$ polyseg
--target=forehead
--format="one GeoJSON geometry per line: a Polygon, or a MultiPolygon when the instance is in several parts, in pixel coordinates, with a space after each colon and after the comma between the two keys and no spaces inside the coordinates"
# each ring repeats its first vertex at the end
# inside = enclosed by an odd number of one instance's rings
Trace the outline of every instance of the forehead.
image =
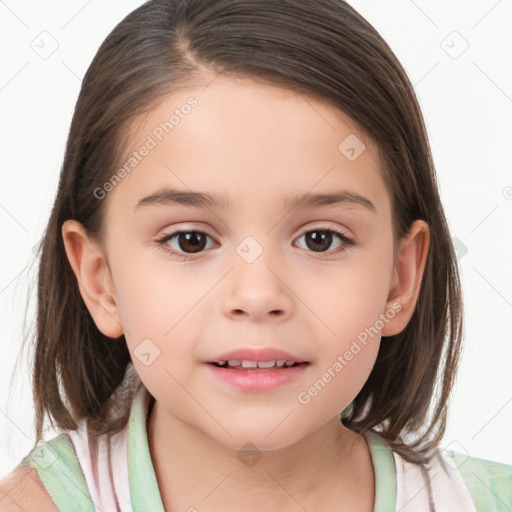
{"type": "Polygon", "coordinates": [[[168,95],[148,112],[131,123],[128,152],[117,167],[125,169],[124,176],[108,195],[108,201],[120,202],[134,208],[140,198],[154,192],[158,186],[211,192],[225,197],[230,207],[249,206],[252,201],[268,204],[275,199],[284,205],[283,197],[340,188],[372,197],[372,202],[385,204],[388,200],[380,174],[376,148],[347,115],[323,99],[248,79],[236,79],[219,76],[210,82],[198,84],[168,95]]]}

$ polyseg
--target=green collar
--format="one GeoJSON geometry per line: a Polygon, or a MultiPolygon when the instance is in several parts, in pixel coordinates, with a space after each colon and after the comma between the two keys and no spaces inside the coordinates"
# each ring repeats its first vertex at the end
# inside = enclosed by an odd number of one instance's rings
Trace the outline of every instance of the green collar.
{"type": "MultiPolygon", "coordinates": [[[[148,408],[150,395],[144,388],[144,393],[138,393],[135,397],[130,415],[128,430],[128,469],[131,498],[134,512],[145,512],[149,510],[153,512],[165,512],[162,502],[149,448],[146,426],[148,408]]],[[[396,478],[393,457],[390,449],[382,437],[373,431],[369,431],[364,435],[370,450],[375,476],[375,501],[374,512],[394,512],[396,505],[396,478]]]]}
{"type": "Polygon", "coordinates": [[[391,450],[382,437],[373,431],[369,431],[365,434],[365,438],[369,447],[374,470],[375,482],[375,501],[374,512],[394,512],[396,508],[396,489],[397,485],[396,478],[396,471],[393,456],[391,450]]]}
{"type": "Polygon", "coordinates": [[[132,502],[133,512],[165,512],[162,501],[149,449],[146,425],[148,407],[151,396],[141,383],[141,387],[135,396],[130,414],[128,429],[128,468],[130,492],[132,502]]]}

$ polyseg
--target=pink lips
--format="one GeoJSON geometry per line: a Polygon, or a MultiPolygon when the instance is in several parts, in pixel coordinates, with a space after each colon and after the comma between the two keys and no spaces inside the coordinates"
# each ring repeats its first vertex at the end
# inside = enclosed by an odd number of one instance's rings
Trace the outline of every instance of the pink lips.
{"type": "Polygon", "coordinates": [[[276,348],[269,347],[260,349],[246,348],[236,349],[208,360],[206,365],[216,378],[244,392],[260,392],[271,391],[300,378],[309,366],[309,362],[276,348]],[[294,361],[297,365],[266,368],[252,368],[236,369],[215,365],[220,361],[230,361],[228,360],[249,361],[257,361],[262,362],[276,360],[294,361]]]}
{"type": "Polygon", "coordinates": [[[224,382],[241,390],[247,392],[261,392],[270,391],[299,379],[304,373],[309,365],[305,363],[296,366],[270,369],[260,369],[256,368],[252,369],[240,370],[219,367],[213,364],[205,364],[215,376],[224,382]]]}

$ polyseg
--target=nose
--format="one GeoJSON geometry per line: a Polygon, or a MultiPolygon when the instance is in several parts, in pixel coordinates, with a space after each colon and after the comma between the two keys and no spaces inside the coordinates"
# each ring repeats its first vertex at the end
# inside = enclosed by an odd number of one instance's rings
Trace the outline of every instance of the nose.
{"type": "Polygon", "coordinates": [[[270,318],[283,320],[292,314],[293,302],[292,283],[288,283],[289,277],[279,270],[283,268],[270,258],[265,250],[254,262],[249,263],[240,258],[235,261],[234,268],[227,276],[229,280],[223,300],[223,313],[235,319],[247,317],[255,321],[263,321],[270,318]]]}

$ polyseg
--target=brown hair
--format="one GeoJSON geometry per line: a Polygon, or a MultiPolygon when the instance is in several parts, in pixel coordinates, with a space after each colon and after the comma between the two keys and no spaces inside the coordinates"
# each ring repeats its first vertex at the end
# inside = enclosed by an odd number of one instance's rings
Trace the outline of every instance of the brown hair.
{"type": "Polygon", "coordinates": [[[456,261],[437,188],[435,171],[421,111],[410,81],[395,55],[377,31],[347,3],[338,0],[154,0],[142,5],[121,21],[104,41],[85,75],[70,128],[57,194],[42,243],[38,282],[37,328],[33,369],[33,391],[36,410],[36,445],[41,439],[46,416],[62,430],[73,430],[85,416],[95,434],[119,431],[126,423],[131,401],[124,394],[126,382],[138,383],[123,335],[116,341],[101,334],[84,304],[64,249],[61,231],[64,220],[77,219],[92,237],[101,238],[105,202],[97,199],[93,190],[101,188],[118,166],[129,138],[130,123],[170,93],[214,74],[253,78],[327,100],[347,114],[378,149],[381,171],[391,198],[395,247],[415,219],[424,219],[431,229],[431,243],[416,310],[402,333],[383,340],[374,369],[342,420],[346,426],[360,433],[372,428],[379,431],[395,450],[412,462],[424,462],[438,446],[446,427],[447,407],[459,359],[462,333],[462,301],[456,261]]]}

